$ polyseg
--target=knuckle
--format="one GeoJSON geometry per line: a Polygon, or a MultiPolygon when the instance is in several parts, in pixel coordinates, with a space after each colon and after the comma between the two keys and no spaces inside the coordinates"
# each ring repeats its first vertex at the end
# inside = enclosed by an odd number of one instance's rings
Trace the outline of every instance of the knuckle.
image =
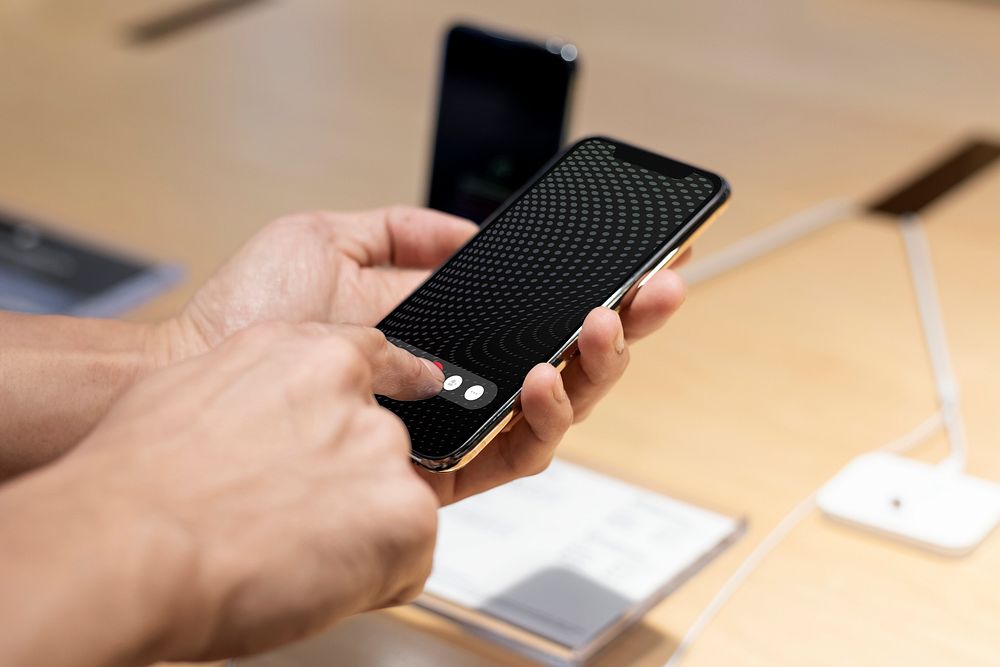
{"type": "Polygon", "coordinates": [[[280,343],[286,363],[288,378],[315,386],[321,386],[334,390],[368,396],[371,383],[371,366],[355,345],[342,336],[330,335],[330,326],[319,323],[307,323],[291,326],[289,331],[281,335],[280,343]]]}
{"type": "Polygon", "coordinates": [[[327,221],[328,213],[321,210],[306,210],[280,217],[267,225],[267,230],[273,233],[283,235],[290,232],[297,234],[303,231],[319,231],[327,221]]]}
{"type": "Polygon", "coordinates": [[[406,545],[407,553],[402,563],[397,566],[402,575],[397,582],[395,591],[393,592],[390,604],[403,604],[411,602],[422,594],[433,567],[433,557],[434,541],[432,539],[419,545],[406,545]]]}
{"type": "Polygon", "coordinates": [[[394,204],[385,208],[385,219],[395,224],[405,223],[411,219],[417,209],[415,207],[403,204],[394,204]]]}
{"type": "Polygon", "coordinates": [[[364,345],[367,349],[376,350],[385,350],[389,344],[384,333],[378,329],[370,327],[366,327],[354,326],[353,328],[359,339],[364,341],[364,345]]]}
{"type": "Polygon", "coordinates": [[[367,429],[376,447],[380,448],[380,453],[393,459],[408,462],[408,456],[410,449],[410,439],[408,431],[402,421],[394,414],[380,407],[373,407],[370,411],[370,424],[367,425],[367,429]]]}
{"type": "Polygon", "coordinates": [[[345,365],[360,363],[367,368],[371,368],[371,360],[376,359],[382,354],[388,344],[384,333],[375,328],[349,324],[342,324],[332,325],[314,322],[310,324],[311,330],[315,335],[329,338],[331,342],[327,349],[335,350],[337,356],[344,361],[345,365]]]}
{"type": "Polygon", "coordinates": [[[416,538],[418,542],[433,544],[436,538],[438,525],[438,501],[432,490],[421,480],[415,479],[420,491],[414,494],[414,513],[416,517],[415,524],[416,538]]]}
{"type": "Polygon", "coordinates": [[[426,583],[432,572],[434,543],[433,540],[423,546],[420,552],[413,555],[410,562],[411,569],[407,584],[398,592],[397,599],[402,603],[411,602],[423,593],[426,583]]]}
{"type": "Polygon", "coordinates": [[[379,541],[379,550],[382,554],[387,571],[394,574],[392,586],[385,593],[390,604],[397,604],[412,600],[422,592],[424,584],[431,571],[437,531],[437,505],[428,486],[411,470],[409,479],[403,482],[396,476],[392,476],[391,485],[378,495],[380,500],[377,512],[383,519],[384,530],[379,541]]]}
{"type": "Polygon", "coordinates": [[[383,468],[375,499],[370,510],[372,515],[380,517],[379,526],[378,549],[387,572],[391,573],[391,583],[384,591],[384,599],[390,604],[398,604],[410,601],[420,594],[431,572],[438,525],[438,504],[435,494],[410,465],[405,468],[393,466],[383,468]]]}
{"type": "Polygon", "coordinates": [[[401,484],[397,481],[397,492],[393,495],[394,508],[390,511],[396,515],[397,524],[401,527],[396,537],[408,553],[418,553],[429,545],[433,545],[436,538],[438,523],[437,511],[439,506],[431,488],[409,470],[411,476],[407,483],[401,484]]]}
{"type": "Polygon", "coordinates": [[[330,361],[336,365],[340,372],[340,378],[345,384],[363,389],[367,392],[370,388],[372,375],[370,363],[356,346],[341,338],[335,338],[325,347],[324,351],[330,361]]]}
{"type": "Polygon", "coordinates": [[[350,369],[364,360],[356,348],[350,342],[339,336],[320,336],[317,332],[313,332],[319,344],[312,346],[313,353],[318,361],[337,364],[344,369],[350,369]]]}

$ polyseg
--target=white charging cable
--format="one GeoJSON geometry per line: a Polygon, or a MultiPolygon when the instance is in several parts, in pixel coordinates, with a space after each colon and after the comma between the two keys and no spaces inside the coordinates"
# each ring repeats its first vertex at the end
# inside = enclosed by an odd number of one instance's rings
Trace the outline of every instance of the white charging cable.
{"type": "Polygon", "coordinates": [[[680,273],[688,285],[695,285],[741,265],[745,264],[831,224],[847,219],[859,212],[855,204],[840,198],[827,200],[816,205],[790,215],[781,221],[731,244],[680,269],[680,273]]]}
{"type": "MultiPolygon", "coordinates": [[[[925,344],[930,359],[940,410],[912,430],[878,449],[899,454],[924,442],[943,428],[949,441],[949,456],[940,463],[942,467],[958,473],[964,468],[967,455],[967,445],[960,407],[958,387],[951,364],[927,242],[918,217],[912,214],[899,223],[902,234],[925,344]]],[[[781,227],[781,233],[766,235],[767,229],[736,244],[741,247],[730,253],[723,251],[701,261],[709,268],[693,272],[697,278],[705,279],[758,257],[811,231],[856,213],[858,209],[835,200],[793,216],[774,227],[781,227]],[[777,244],[775,239],[786,239],[777,244]]],[[[676,667],[694,642],[747,578],[767,556],[815,507],[818,488],[797,504],[751,552],[702,611],[680,641],[664,667],[676,667]]]]}
{"type": "Polygon", "coordinates": [[[958,384],[954,374],[944,328],[927,240],[918,215],[909,215],[901,221],[900,226],[906,250],[915,297],[919,312],[925,343],[934,377],[939,406],[949,445],[949,455],[941,464],[949,469],[958,472],[965,468],[967,457],[967,443],[964,422],[961,414],[958,384]]]}

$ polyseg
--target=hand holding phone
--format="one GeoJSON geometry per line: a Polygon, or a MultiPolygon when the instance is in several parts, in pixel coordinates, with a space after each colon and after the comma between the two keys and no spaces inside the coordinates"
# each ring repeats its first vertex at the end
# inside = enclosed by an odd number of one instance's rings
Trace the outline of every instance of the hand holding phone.
{"type": "Polygon", "coordinates": [[[539,362],[561,367],[573,356],[585,317],[597,306],[617,308],[639,282],[677,257],[727,200],[729,187],[719,176],[610,139],[592,138],[580,141],[557,158],[531,183],[492,216],[481,232],[380,323],[379,328],[394,342],[442,365],[449,388],[428,401],[406,404],[380,397],[380,403],[400,416],[410,431],[413,460],[432,471],[456,470],[466,464],[514,418],[526,374],[539,362]]]}

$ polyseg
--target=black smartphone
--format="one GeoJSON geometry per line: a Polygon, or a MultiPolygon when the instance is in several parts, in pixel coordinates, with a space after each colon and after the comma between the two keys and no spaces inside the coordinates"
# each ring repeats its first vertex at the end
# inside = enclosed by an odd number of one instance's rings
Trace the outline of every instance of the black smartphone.
{"type": "Polygon", "coordinates": [[[678,256],[728,200],[729,185],[716,174],[608,138],[592,137],[578,142],[548,164],[541,173],[489,218],[482,230],[377,325],[390,341],[442,366],[446,378],[441,393],[424,401],[402,402],[379,396],[376,400],[402,418],[410,433],[413,460],[431,471],[455,470],[471,460],[513,418],[524,377],[534,365],[546,361],[561,369],[571,356],[585,316],[596,306],[618,307],[630,290],[678,256]]]}
{"type": "Polygon", "coordinates": [[[446,34],[428,201],[430,207],[464,217],[480,223],[539,170],[562,146],[572,83],[579,53],[574,45],[554,39],[542,43],[464,25],[455,25],[446,34]]]}

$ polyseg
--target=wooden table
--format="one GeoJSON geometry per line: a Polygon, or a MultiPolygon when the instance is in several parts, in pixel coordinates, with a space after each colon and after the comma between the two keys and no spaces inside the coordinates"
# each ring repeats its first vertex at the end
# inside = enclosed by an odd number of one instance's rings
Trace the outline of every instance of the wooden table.
{"type": "MultiPolygon", "coordinates": [[[[423,199],[440,32],[454,16],[574,40],[581,49],[582,70],[572,134],[609,133],[718,169],[734,182],[734,205],[701,245],[704,253],[799,209],[833,196],[862,197],[880,190],[972,130],[1000,133],[1000,7],[988,2],[816,1],[647,3],[434,1],[369,3],[271,0],[155,43],[133,47],[124,36],[127,27],[181,2],[7,0],[0,9],[0,203],[48,217],[76,230],[188,265],[190,281],[136,315],[146,319],[167,316],[255,229],[279,213],[311,207],[356,208],[423,199]]],[[[697,287],[674,323],[634,351],[634,369],[600,410],[566,439],[564,456],[648,487],[744,512],[752,522],[747,538],[659,607],[596,662],[600,665],[661,665],[692,620],[745,555],[791,507],[858,453],[878,446],[919,423],[934,411],[933,391],[898,235],[891,225],[859,220],[836,225],[754,264],[697,287]]],[[[995,536],[967,559],[947,560],[843,528],[813,514],[784,541],[730,602],[689,655],[686,665],[996,664],[1000,657],[1000,540],[995,536]]],[[[993,170],[929,213],[928,231],[969,431],[971,473],[1000,480],[1000,261],[1000,174],[993,170]]],[[[409,609],[353,619],[313,642],[258,660],[255,665],[449,665],[524,664],[409,609]]],[[[939,459],[945,448],[940,439],[915,451],[920,458],[939,459]]]]}

